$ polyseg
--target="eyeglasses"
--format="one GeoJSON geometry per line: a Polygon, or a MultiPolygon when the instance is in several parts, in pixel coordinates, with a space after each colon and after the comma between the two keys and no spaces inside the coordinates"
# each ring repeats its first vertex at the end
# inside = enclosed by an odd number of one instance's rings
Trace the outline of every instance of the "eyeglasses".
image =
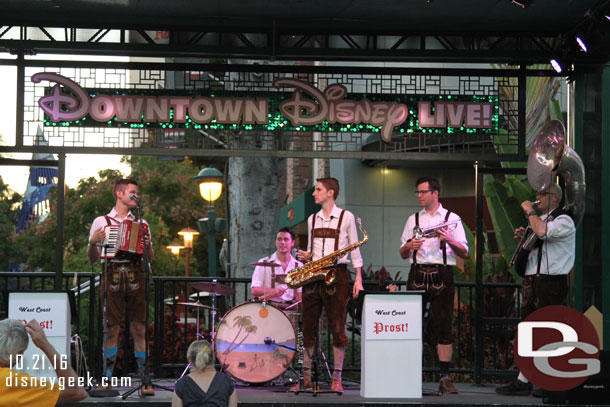
{"type": "Polygon", "coordinates": [[[421,190],[415,191],[415,195],[425,194],[426,193],[434,191],[430,189],[427,190],[421,190]]]}
{"type": "Polygon", "coordinates": [[[536,193],[537,197],[539,195],[554,195],[554,193],[550,192],[538,192],[536,193]]]}

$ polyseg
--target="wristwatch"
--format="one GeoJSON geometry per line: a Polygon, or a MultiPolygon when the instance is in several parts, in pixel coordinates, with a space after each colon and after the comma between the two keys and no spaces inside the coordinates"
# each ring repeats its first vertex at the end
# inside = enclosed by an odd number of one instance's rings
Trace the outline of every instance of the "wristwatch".
{"type": "Polygon", "coordinates": [[[531,210],[533,211],[530,211],[527,215],[528,219],[530,216],[533,216],[537,215],[535,211],[531,210]]]}

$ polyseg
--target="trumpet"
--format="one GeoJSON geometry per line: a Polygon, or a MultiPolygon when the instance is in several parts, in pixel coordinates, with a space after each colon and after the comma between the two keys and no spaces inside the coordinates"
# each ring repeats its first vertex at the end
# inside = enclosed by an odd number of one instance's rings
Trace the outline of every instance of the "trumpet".
{"type": "Polygon", "coordinates": [[[437,231],[443,228],[449,228],[449,232],[456,229],[458,223],[461,223],[461,219],[451,221],[428,227],[424,228],[420,228],[419,226],[415,226],[413,230],[413,234],[415,239],[427,238],[434,237],[438,236],[437,231]]]}

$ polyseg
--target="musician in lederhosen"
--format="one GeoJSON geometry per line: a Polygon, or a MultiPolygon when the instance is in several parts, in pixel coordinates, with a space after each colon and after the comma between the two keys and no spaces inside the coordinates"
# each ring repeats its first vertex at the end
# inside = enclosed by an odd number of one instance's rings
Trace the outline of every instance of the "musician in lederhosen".
{"type": "MultiPolygon", "coordinates": [[[[104,291],[106,298],[106,310],[108,329],[106,345],[107,368],[105,374],[108,378],[112,375],[117,356],[120,325],[126,311],[129,317],[130,325],[130,331],[134,341],[134,351],[139,373],[143,368],[146,356],[145,331],[146,307],[145,289],[146,275],[142,259],[133,260],[123,259],[102,259],[102,268],[103,262],[108,261],[106,280],[109,288],[104,291]]],[[[116,182],[113,191],[116,201],[114,208],[106,215],[97,217],[91,225],[87,255],[92,263],[97,262],[102,255],[102,245],[106,239],[105,226],[118,225],[124,220],[136,221],[135,217],[130,210],[136,207],[137,203],[131,196],[138,197],[138,187],[136,181],[128,179],[122,179],[116,182]]],[[[152,261],[153,253],[149,232],[147,238],[148,256],[152,261]]],[[[143,395],[155,395],[152,386],[145,386],[142,390],[143,395]]],[[[102,291],[106,282],[102,280],[102,291]]],[[[112,250],[111,247],[104,250],[112,250]]]]}
{"type": "Polygon", "coordinates": [[[291,251],[295,244],[295,235],[291,228],[285,227],[279,230],[276,236],[275,244],[277,251],[270,256],[263,258],[258,261],[259,265],[255,267],[252,277],[251,288],[252,295],[261,300],[264,300],[282,309],[301,300],[302,288],[292,289],[287,286],[284,282],[286,274],[294,269],[302,266],[302,263],[292,256],[291,251]],[[265,263],[277,264],[278,267],[260,265],[265,263]]]}
{"type": "MultiPolygon", "coordinates": [[[[343,393],[342,376],[342,369],[345,351],[348,341],[345,331],[345,326],[350,290],[347,266],[349,262],[347,255],[338,260],[335,280],[329,287],[320,281],[308,284],[303,287],[303,342],[306,349],[304,357],[304,382],[306,390],[312,388],[311,375],[311,359],[319,326],[319,318],[324,307],[332,337],[333,345],[334,369],[331,386],[331,390],[343,393]]],[[[298,256],[299,260],[317,260],[358,241],[358,237],[354,215],[350,212],[336,207],[335,201],[339,193],[339,182],[334,178],[319,178],[315,186],[313,196],[316,204],[323,206],[321,210],[308,218],[308,232],[309,238],[307,251],[299,251],[298,256]]],[[[363,262],[359,249],[357,248],[349,253],[356,274],[352,294],[355,298],[362,289],[362,268],[363,262]]]]}
{"type": "Polygon", "coordinates": [[[416,192],[418,200],[423,209],[408,218],[401,239],[400,255],[404,259],[410,258],[411,268],[407,283],[408,290],[425,290],[424,309],[429,304],[429,310],[425,312],[424,326],[430,342],[436,346],[439,360],[441,378],[438,390],[443,393],[458,393],[449,376],[449,369],[453,350],[452,319],[454,299],[454,287],[453,268],[456,264],[456,255],[463,259],[468,253],[468,247],[464,229],[459,216],[445,209],[439,201],[440,183],[435,177],[421,177],[416,182],[416,192]],[[422,229],[454,221],[451,226],[436,229],[431,237],[416,238],[414,231],[417,226],[422,229]]]}
{"type": "MultiPolygon", "coordinates": [[[[559,207],[562,197],[562,188],[558,185],[553,183],[537,193],[535,197],[539,200],[538,209],[543,213],[539,217],[534,208],[534,204],[529,200],[522,202],[521,207],[528,219],[529,226],[539,239],[529,254],[521,287],[522,300],[521,305],[521,319],[524,319],[535,310],[551,305],[563,305],[568,293],[568,276],[574,265],[575,241],[576,228],[573,220],[565,210],[559,207]]],[[[533,386],[521,372],[518,377],[508,385],[497,387],[495,392],[505,395],[515,395],[522,396],[532,394],[533,386]]],[[[515,230],[515,239],[521,240],[526,229],[521,227],[515,230]]],[[[542,396],[540,391],[534,391],[534,396],[542,396]]]]}

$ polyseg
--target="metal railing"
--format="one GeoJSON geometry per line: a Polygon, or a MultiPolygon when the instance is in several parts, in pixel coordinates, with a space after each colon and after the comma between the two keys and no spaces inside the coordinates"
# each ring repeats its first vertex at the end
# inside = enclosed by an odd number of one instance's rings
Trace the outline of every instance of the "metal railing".
{"type": "MultiPolygon", "coordinates": [[[[476,318],[475,300],[476,296],[476,283],[456,282],[456,307],[454,314],[454,357],[451,372],[463,375],[465,381],[504,377],[515,373],[509,363],[512,359],[512,338],[515,326],[519,321],[520,298],[517,283],[483,283],[483,317],[476,318]],[[475,346],[478,335],[483,346],[475,346]]],[[[154,276],[150,294],[150,331],[149,346],[152,372],[158,377],[176,377],[186,368],[186,348],[195,339],[196,327],[196,310],[177,303],[198,301],[208,307],[214,302],[216,317],[209,308],[200,308],[199,315],[204,339],[210,339],[213,318],[217,324],[227,312],[237,305],[236,298],[250,298],[249,279],[241,278],[215,278],[217,282],[235,289],[236,294],[225,296],[210,296],[204,292],[197,292],[188,298],[184,294],[196,282],[212,282],[212,278],[195,278],[154,276]]],[[[91,290],[98,284],[94,273],[63,273],[62,287],[73,294],[75,309],[73,313],[72,332],[81,336],[85,345],[86,356],[92,372],[100,373],[102,343],[99,312],[98,288],[91,290]]],[[[9,291],[52,291],[55,273],[0,273],[0,318],[7,317],[8,295],[9,291]]],[[[350,312],[346,325],[349,342],[344,363],[344,370],[357,377],[360,370],[360,344],[359,323],[350,312]]],[[[438,372],[436,350],[429,346],[424,346],[424,373],[431,374],[438,372]]],[[[330,333],[323,327],[322,350],[330,359],[333,353],[330,333]]],[[[369,290],[379,291],[379,281],[365,281],[364,285],[369,290]]],[[[133,357],[126,340],[123,353],[127,358],[124,365],[133,357]]],[[[395,282],[403,292],[405,281],[395,282]]],[[[127,325],[124,332],[129,332],[127,325]]]]}
{"type": "MultiPolygon", "coordinates": [[[[85,351],[88,361],[96,354],[95,350],[99,345],[96,324],[92,321],[96,321],[97,290],[90,290],[90,287],[95,285],[95,273],[74,273],[64,272],[62,279],[62,289],[69,293],[72,319],[72,335],[79,335],[83,341],[85,351]]],[[[0,272],[0,320],[8,317],[8,301],[9,293],[14,291],[25,292],[49,292],[54,290],[55,273],[39,272],[0,272]]]]}

